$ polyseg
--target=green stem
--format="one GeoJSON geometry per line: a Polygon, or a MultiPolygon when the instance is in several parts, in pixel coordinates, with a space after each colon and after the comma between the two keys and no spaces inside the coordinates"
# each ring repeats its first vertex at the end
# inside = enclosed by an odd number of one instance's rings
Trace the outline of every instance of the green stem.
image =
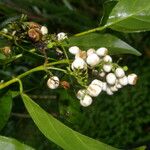
{"type": "Polygon", "coordinates": [[[2,32],[0,32],[0,36],[1,35],[11,40],[14,39],[12,37],[2,32]]]}
{"type": "Polygon", "coordinates": [[[21,95],[23,92],[23,87],[22,83],[20,79],[18,79],[19,86],[20,92],[21,95]]]}
{"type": "Polygon", "coordinates": [[[88,34],[93,32],[102,31],[105,29],[106,29],[107,26],[101,26],[103,27],[99,27],[92,29],[82,32],[79,33],[74,35],[75,36],[80,36],[88,34]]]}
{"type": "MultiPolygon", "coordinates": [[[[44,65],[42,65],[37,67],[36,67],[18,76],[8,81],[1,84],[0,85],[0,89],[2,89],[10,85],[11,84],[16,83],[14,82],[19,82],[19,83],[21,86],[20,81],[20,79],[34,72],[45,70],[45,67],[44,65]]],[[[68,60],[66,59],[62,60],[56,62],[48,63],[46,66],[46,67],[48,67],[59,64],[68,64],[68,60]]],[[[21,91],[24,89],[20,86],[20,91],[21,91]]],[[[64,70],[57,68],[57,70],[62,71],[64,70]]],[[[55,69],[56,71],[56,68],[55,69]]]]}

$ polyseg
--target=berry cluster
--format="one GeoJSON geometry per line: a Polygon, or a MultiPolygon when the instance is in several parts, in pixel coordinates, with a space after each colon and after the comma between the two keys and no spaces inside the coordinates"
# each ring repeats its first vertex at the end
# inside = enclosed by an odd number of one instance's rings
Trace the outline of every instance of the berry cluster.
{"type": "MultiPolygon", "coordinates": [[[[125,69],[121,67],[117,64],[112,62],[112,58],[109,54],[108,56],[108,51],[106,48],[102,47],[97,49],[98,50],[92,49],[92,48],[86,51],[81,51],[79,47],[75,46],[73,46],[69,48],[69,52],[75,56],[73,61],[71,64],[71,70],[74,72],[78,71],[79,72],[85,72],[83,71],[89,72],[89,70],[92,70],[92,74],[96,75],[95,79],[91,81],[91,83],[78,91],[76,97],[80,100],[80,104],[85,107],[91,105],[93,97],[97,97],[102,91],[105,91],[108,95],[112,95],[117,91],[124,86],[128,85],[135,85],[137,80],[137,76],[136,74],[132,74],[126,75],[125,73],[125,69]]],[[[49,79],[47,83],[49,87],[49,88],[54,89],[58,87],[59,85],[59,81],[58,77],[54,76],[49,79]]]]}

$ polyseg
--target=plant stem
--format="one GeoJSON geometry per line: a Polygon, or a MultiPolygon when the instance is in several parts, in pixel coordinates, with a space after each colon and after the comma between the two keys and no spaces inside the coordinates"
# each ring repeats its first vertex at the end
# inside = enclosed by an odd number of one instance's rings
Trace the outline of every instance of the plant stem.
{"type": "Polygon", "coordinates": [[[103,27],[99,27],[92,29],[82,32],[76,34],[73,36],[80,36],[88,34],[94,32],[101,31],[105,29],[106,29],[107,26],[101,26],[103,27]]]}
{"type": "MultiPolygon", "coordinates": [[[[0,89],[2,89],[10,85],[11,84],[16,83],[14,82],[19,82],[19,84],[21,84],[20,81],[21,83],[20,79],[34,72],[45,70],[45,67],[44,65],[43,65],[36,67],[24,73],[23,73],[20,75],[8,81],[1,84],[0,85],[0,89]]],[[[48,67],[59,64],[67,64],[68,62],[68,60],[67,59],[63,59],[65,60],[61,60],[56,62],[49,63],[46,65],[46,67],[48,67]]],[[[65,72],[64,71],[58,68],[57,70],[61,71],[65,72]]],[[[23,90],[21,86],[20,87],[20,91],[22,91],[23,90]]],[[[55,68],[54,68],[55,70],[57,69],[55,68]]]]}
{"type": "Polygon", "coordinates": [[[0,36],[1,35],[11,40],[14,39],[12,37],[2,32],[0,32],[0,36]]]}

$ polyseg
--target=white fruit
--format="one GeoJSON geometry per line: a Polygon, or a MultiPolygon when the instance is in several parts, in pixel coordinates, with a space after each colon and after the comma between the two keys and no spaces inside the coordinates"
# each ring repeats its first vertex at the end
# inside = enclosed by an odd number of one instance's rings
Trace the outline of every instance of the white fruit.
{"type": "Polygon", "coordinates": [[[109,72],[111,71],[112,67],[112,65],[110,64],[104,64],[103,66],[103,70],[108,73],[109,72]]]}
{"type": "Polygon", "coordinates": [[[59,42],[60,41],[64,40],[68,38],[66,34],[67,33],[61,32],[57,34],[57,38],[59,42]]]}
{"type": "Polygon", "coordinates": [[[87,93],[92,97],[96,97],[101,93],[102,89],[100,86],[94,84],[90,84],[87,89],[87,93]]]}
{"type": "Polygon", "coordinates": [[[118,80],[121,85],[124,86],[128,84],[128,78],[125,76],[119,79],[118,80]]]}
{"type": "Polygon", "coordinates": [[[111,86],[109,87],[112,92],[114,92],[118,91],[118,88],[115,86],[111,86]]]}
{"type": "Polygon", "coordinates": [[[74,55],[78,54],[80,51],[79,47],[75,46],[73,46],[69,48],[69,52],[74,55]]]}
{"type": "Polygon", "coordinates": [[[123,69],[121,68],[117,68],[115,71],[115,73],[116,77],[121,78],[125,76],[125,73],[123,69]]]}
{"type": "Polygon", "coordinates": [[[116,83],[116,77],[114,73],[110,73],[106,76],[106,80],[108,84],[113,85],[116,83]]]}
{"type": "Polygon", "coordinates": [[[99,64],[100,60],[99,56],[97,54],[93,53],[94,54],[89,55],[86,60],[87,64],[91,66],[92,67],[93,67],[99,64]]]}
{"type": "Polygon", "coordinates": [[[128,83],[131,85],[135,85],[137,81],[137,79],[138,79],[136,74],[133,73],[133,74],[128,75],[127,79],[128,77],[128,83]]]}
{"type": "Polygon", "coordinates": [[[95,49],[91,48],[88,50],[87,51],[87,56],[91,55],[91,54],[95,53],[95,49]]]}
{"type": "Polygon", "coordinates": [[[46,26],[42,26],[40,30],[41,30],[42,35],[44,35],[48,34],[48,28],[46,26]]]}
{"type": "Polygon", "coordinates": [[[105,62],[112,62],[112,60],[111,56],[107,55],[103,58],[104,63],[105,62]]]}
{"type": "Polygon", "coordinates": [[[97,79],[95,79],[90,83],[92,84],[100,86],[102,89],[103,83],[103,82],[97,79]]]}
{"type": "Polygon", "coordinates": [[[81,100],[83,99],[87,92],[87,90],[86,89],[82,89],[78,91],[76,96],[77,96],[78,99],[81,100]]]}
{"type": "Polygon", "coordinates": [[[99,73],[100,78],[101,77],[103,77],[107,74],[106,73],[102,71],[102,72],[99,73]]]}
{"type": "Polygon", "coordinates": [[[107,85],[106,93],[109,95],[113,95],[113,93],[109,87],[107,85]]]}
{"type": "Polygon", "coordinates": [[[5,28],[1,31],[4,32],[6,35],[8,33],[8,29],[6,28],[5,28]]]}
{"type": "Polygon", "coordinates": [[[85,61],[81,58],[76,58],[73,62],[71,66],[72,70],[79,69],[86,69],[87,67],[87,65],[85,61]]]}
{"type": "Polygon", "coordinates": [[[116,88],[120,89],[121,87],[122,89],[122,85],[119,83],[119,80],[117,79],[115,84],[116,88]]]}
{"type": "Polygon", "coordinates": [[[83,99],[81,101],[80,99],[80,104],[84,107],[86,107],[92,104],[92,99],[89,95],[85,95],[83,99]]]}
{"type": "Polygon", "coordinates": [[[103,82],[102,89],[104,91],[108,90],[107,89],[107,83],[105,82],[103,82]]]}
{"type": "Polygon", "coordinates": [[[108,52],[107,48],[103,47],[102,47],[98,49],[97,48],[96,54],[97,52],[97,55],[101,57],[106,56],[108,52]]]}
{"type": "Polygon", "coordinates": [[[59,78],[56,76],[52,76],[54,77],[49,78],[47,82],[48,87],[51,89],[56,89],[59,85],[59,78]]]}

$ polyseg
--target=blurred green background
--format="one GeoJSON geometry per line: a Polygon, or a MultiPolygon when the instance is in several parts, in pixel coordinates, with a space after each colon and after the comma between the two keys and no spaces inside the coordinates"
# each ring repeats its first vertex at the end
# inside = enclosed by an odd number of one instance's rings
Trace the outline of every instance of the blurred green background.
{"type": "MultiPolygon", "coordinates": [[[[131,34],[125,34],[108,30],[106,32],[114,34],[131,45],[143,54],[139,57],[131,55],[126,55],[118,56],[123,58],[120,64],[129,66],[129,72],[135,72],[139,77],[138,84],[134,87],[128,86],[111,96],[104,94],[95,99],[93,105],[87,108],[82,108],[74,107],[71,101],[73,101],[73,92],[61,90],[56,93],[47,89],[45,82],[43,78],[43,73],[35,73],[24,79],[24,86],[26,91],[31,90],[28,93],[32,99],[39,103],[42,107],[67,125],[79,132],[101,141],[119,148],[130,149],[130,148],[150,143],[150,95],[149,97],[150,86],[150,32],[131,34]]],[[[1,24],[0,29],[4,26],[7,21],[11,20],[10,18],[17,16],[23,13],[28,15],[30,21],[34,21],[47,26],[50,33],[66,32],[69,36],[98,26],[102,17],[104,9],[103,5],[106,0],[62,0],[15,0],[0,0],[0,20],[1,24]]],[[[34,124],[28,115],[23,105],[22,100],[17,96],[13,101],[13,109],[9,120],[1,132],[2,135],[13,137],[25,143],[34,147],[38,150],[57,150],[61,149],[46,139],[34,124]]],[[[38,59],[28,55],[3,68],[10,76],[21,73],[41,63],[38,59]]],[[[7,79],[2,71],[0,71],[1,78],[7,79]]],[[[16,85],[12,85],[10,89],[17,90],[16,85]]]]}

